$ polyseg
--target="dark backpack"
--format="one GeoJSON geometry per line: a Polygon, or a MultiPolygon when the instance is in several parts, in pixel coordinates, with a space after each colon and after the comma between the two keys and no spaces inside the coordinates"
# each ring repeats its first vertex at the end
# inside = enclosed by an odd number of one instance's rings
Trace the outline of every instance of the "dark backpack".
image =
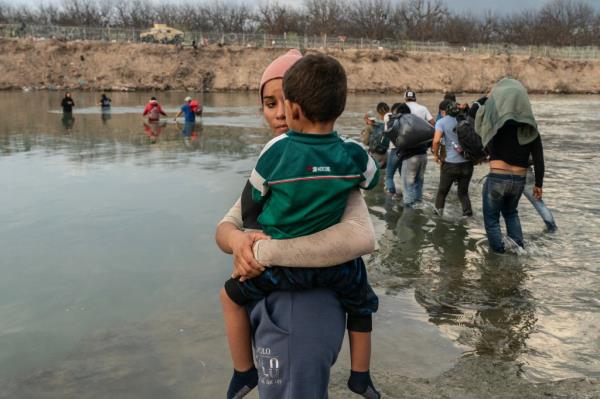
{"type": "Polygon", "coordinates": [[[382,154],[386,154],[389,147],[390,141],[383,133],[384,129],[384,124],[376,122],[373,126],[373,131],[369,138],[369,151],[373,153],[382,154]]]}
{"type": "Polygon", "coordinates": [[[388,130],[384,132],[398,150],[403,151],[417,149],[424,146],[429,146],[433,140],[435,129],[428,122],[414,114],[397,114],[391,116],[388,122],[388,130]]]}
{"type": "Polygon", "coordinates": [[[487,158],[487,154],[482,144],[481,137],[476,132],[474,126],[474,119],[471,117],[460,113],[457,118],[457,125],[454,130],[457,135],[459,143],[463,151],[462,156],[467,160],[471,161],[475,164],[481,163],[487,158]]]}

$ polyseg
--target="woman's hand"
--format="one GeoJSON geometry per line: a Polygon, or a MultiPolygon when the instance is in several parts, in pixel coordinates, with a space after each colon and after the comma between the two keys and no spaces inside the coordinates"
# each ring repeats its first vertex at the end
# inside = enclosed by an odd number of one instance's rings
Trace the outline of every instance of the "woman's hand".
{"type": "Polygon", "coordinates": [[[542,199],[543,191],[544,190],[540,187],[534,186],[533,191],[533,195],[535,199],[540,200],[542,199]]]}
{"type": "Polygon", "coordinates": [[[230,233],[229,241],[229,245],[232,251],[233,257],[233,269],[232,278],[240,278],[241,282],[259,275],[264,271],[265,267],[258,262],[254,257],[252,248],[255,241],[271,239],[268,236],[261,232],[243,232],[238,230],[230,233]]]}

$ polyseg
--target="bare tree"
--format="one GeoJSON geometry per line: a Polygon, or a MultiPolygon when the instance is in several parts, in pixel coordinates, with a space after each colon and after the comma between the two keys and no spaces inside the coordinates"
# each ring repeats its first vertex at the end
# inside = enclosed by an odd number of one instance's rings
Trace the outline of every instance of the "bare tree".
{"type": "Polygon", "coordinates": [[[210,31],[212,27],[208,13],[203,8],[191,3],[185,3],[177,9],[178,11],[178,26],[189,30],[206,32],[210,31]]]}
{"type": "Polygon", "coordinates": [[[336,33],[343,34],[348,27],[342,23],[345,18],[345,8],[340,0],[304,0],[305,13],[305,17],[307,21],[308,28],[308,33],[316,35],[331,34],[336,33]]]}
{"type": "Polygon", "coordinates": [[[447,42],[451,44],[467,44],[479,42],[480,28],[480,21],[474,16],[466,14],[467,15],[452,15],[446,18],[443,29],[439,33],[438,40],[447,42]]]}
{"type": "Polygon", "coordinates": [[[379,40],[394,37],[393,17],[392,6],[390,0],[354,0],[350,5],[348,13],[348,20],[352,27],[352,33],[356,36],[379,40]]]}
{"type": "Polygon", "coordinates": [[[520,13],[507,16],[501,20],[501,31],[503,32],[500,42],[511,43],[520,45],[527,44],[540,44],[536,39],[536,28],[539,24],[537,13],[529,10],[520,13]]]}
{"type": "Polygon", "coordinates": [[[462,15],[450,12],[444,0],[303,0],[300,6],[290,6],[271,0],[254,7],[244,3],[204,0],[164,0],[160,2],[153,0],[61,0],[60,4],[39,2],[16,6],[5,0],[0,0],[0,23],[11,23],[23,25],[100,26],[116,26],[126,28],[146,29],[156,22],[163,22],[183,30],[229,33],[262,31],[271,34],[282,34],[286,32],[315,35],[340,35],[373,39],[407,39],[423,41],[443,41],[460,44],[479,43],[501,43],[525,45],[599,45],[600,29],[600,12],[587,0],[550,0],[541,9],[531,9],[501,16],[488,12],[481,15],[462,15]]]}
{"type": "Polygon", "coordinates": [[[6,23],[10,22],[10,19],[13,12],[9,4],[8,4],[1,0],[0,5],[0,23],[6,23]]]}
{"type": "Polygon", "coordinates": [[[147,0],[124,0],[115,4],[115,22],[118,26],[142,29],[150,26],[156,21],[157,17],[153,5],[147,0]]]}
{"type": "Polygon", "coordinates": [[[595,13],[593,8],[589,4],[582,1],[566,0],[553,0],[540,9],[539,15],[538,28],[539,41],[545,44],[568,45],[580,45],[589,44],[593,39],[595,13]]]}
{"type": "Polygon", "coordinates": [[[436,31],[442,27],[445,19],[449,14],[448,10],[445,4],[442,0],[409,0],[405,3],[403,3],[399,11],[401,20],[405,26],[407,34],[410,39],[423,41],[436,39],[436,31]]]}
{"type": "Polygon", "coordinates": [[[232,4],[219,2],[204,6],[204,9],[212,25],[213,30],[217,32],[246,32],[252,23],[252,17],[249,9],[244,4],[232,4]]]}
{"type": "Polygon", "coordinates": [[[61,13],[61,9],[57,5],[41,3],[35,8],[34,12],[37,16],[35,23],[42,25],[52,25],[59,24],[61,13]]]}
{"type": "Polygon", "coordinates": [[[95,2],[91,0],[63,0],[62,7],[61,19],[64,24],[74,26],[101,26],[100,16],[95,2]]]}
{"type": "Polygon", "coordinates": [[[483,16],[479,24],[479,30],[478,39],[474,42],[485,43],[490,43],[499,41],[501,37],[500,18],[494,15],[492,11],[486,11],[483,16]]]}
{"type": "Polygon", "coordinates": [[[271,34],[282,34],[286,32],[291,32],[302,33],[301,21],[303,17],[298,11],[288,6],[283,6],[276,2],[272,3],[266,3],[259,6],[256,16],[258,27],[261,31],[271,34]]]}

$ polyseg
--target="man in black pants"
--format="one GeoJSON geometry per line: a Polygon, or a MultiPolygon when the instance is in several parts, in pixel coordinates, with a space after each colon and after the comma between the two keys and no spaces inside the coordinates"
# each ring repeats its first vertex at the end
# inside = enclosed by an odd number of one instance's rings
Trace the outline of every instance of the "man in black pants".
{"type": "Polygon", "coordinates": [[[461,203],[462,207],[463,216],[472,216],[472,210],[468,192],[469,185],[473,174],[473,163],[465,159],[462,155],[463,151],[458,140],[458,136],[454,130],[457,124],[456,118],[450,114],[457,109],[456,104],[449,100],[445,100],[440,103],[439,108],[442,118],[436,122],[434,138],[432,146],[432,150],[434,154],[434,160],[441,165],[440,181],[435,203],[435,207],[438,214],[442,215],[446,197],[452,185],[456,181],[458,184],[458,197],[461,203]],[[445,140],[446,154],[445,160],[441,161],[438,155],[439,148],[442,138],[445,140]]]}

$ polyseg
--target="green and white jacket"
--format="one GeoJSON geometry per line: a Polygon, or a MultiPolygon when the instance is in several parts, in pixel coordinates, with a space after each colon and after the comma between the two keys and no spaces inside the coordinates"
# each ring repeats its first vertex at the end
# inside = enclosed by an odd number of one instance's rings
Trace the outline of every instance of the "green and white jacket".
{"type": "Polygon", "coordinates": [[[344,211],[350,191],[355,188],[372,189],[379,181],[379,169],[376,163],[360,144],[353,140],[340,138],[336,132],[325,134],[309,134],[290,131],[269,141],[262,151],[249,179],[252,189],[252,200],[264,204],[258,220],[265,233],[276,239],[292,238],[312,234],[339,222],[344,211]]]}

